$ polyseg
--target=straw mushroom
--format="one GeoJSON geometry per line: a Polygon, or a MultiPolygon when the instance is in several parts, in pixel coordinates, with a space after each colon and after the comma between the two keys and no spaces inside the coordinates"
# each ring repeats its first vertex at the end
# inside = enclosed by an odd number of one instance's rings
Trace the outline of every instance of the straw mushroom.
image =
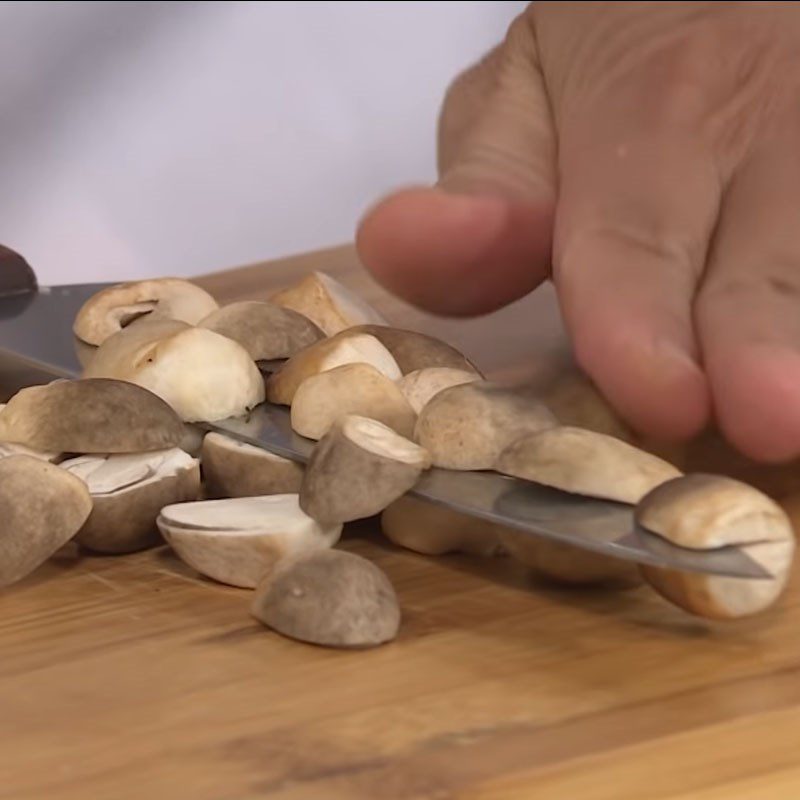
{"type": "Polygon", "coordinates": [[[480,376],[475,372],[447,367],[428,367],[407,373],[399,382],[398,386],[417,415],[427,403],[438,393],[452,386],[473,382],[480,380],[480,376]]]}
{"type": "Polygon", "coordinates": [[[430,465],[429,456],[422,448],[399,435],[382,423],[356,415],[350,415],[343,418],[320,440],[308,462],[300,492],[300,506],[310,516],[322,523],[345,522],[368,517],[378,513],[411,488],[430,465]]]}
{"type": "Polygon", "coordinates": [[[376,565],[357,555],[339,550],[324,550],[287,562],[259,585],[251,604],[251,614],[266,626],[287,637],[308,643],[337,648],[363,648],[377,646],[395,638],[399,629],[401,615],[395,592],[388,578],[376,565]]]}
{"type": "Polygon", "coordinates": [[[727,620],[750,616],[762,612],[775,603],[786,588],[795,551],[795,537],[790,520],[780,506],[758,490],[731,478],[704,474],[689,474],[660,485],[643,498],[636,508],[636,521],[643,528],[679,546],[699,550],[738,546],[772,575],[772,579],[743,579],[696,573],[688,573],[642,565],[641,570],[647,582],[666,599],[692,614],[718,620],[727,620]]]}
{"type": "Polygon", "coordinates": [[[194,325],[218,307],[214,298],[198,286],[186,280],[174,278],[159,278],[119,284],[100,291],[87,300],[78,313],[73,325],[74,333],[83,341],[92,345],[99,345],[134,320],[146,315],[183,321],[194,325]]]}
{"type": "Polygon", "coordinates": [[[320,525],[300,509],[297,493],[260,497],[251,497],[209,500],[166,506],[159,515],[157,523],[164,537],[179,558],[198,572],[218,582],[244,588],[253,588],[283,561],[333,546],[341,535],[342,525],[320,525]]]}

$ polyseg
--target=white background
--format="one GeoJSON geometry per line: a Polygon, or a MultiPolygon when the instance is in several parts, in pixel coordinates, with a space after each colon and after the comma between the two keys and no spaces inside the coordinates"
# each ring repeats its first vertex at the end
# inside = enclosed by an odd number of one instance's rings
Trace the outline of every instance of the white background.
{"type": "Polygon", "coordinates": [[[448,81],[500,39],[523,2],[158,2],[154,3],[0,2],[0,241],[24,253],[44,283],[195,274],[351,240],[358,217],[376,198],[397,185],[434,179],[436,115],[448,81]]]}

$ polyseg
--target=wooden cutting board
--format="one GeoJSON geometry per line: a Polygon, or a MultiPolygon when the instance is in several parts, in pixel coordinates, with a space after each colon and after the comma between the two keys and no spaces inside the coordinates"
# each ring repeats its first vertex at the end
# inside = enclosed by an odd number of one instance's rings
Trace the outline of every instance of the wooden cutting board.
{"type": "MultiPolygon", "coordinates": [[[[428,558],[393,548],[369,522],[350,527],[341,546],[374,560],[394,582],[404,614],[399,639],[387,646],[366,652],[336,652],[292,642],[259,626],[248,614],[249,592],[219,586],[199,577],[164,549],[127,557],[60,557],[0,597],[0,798],[11,800],[226,800],[318,798],[322,800],[560,799],[605,800],[765,800],[800,797],[800,609],[796,576],[780,604],[761,618],[728,625],[712,625],[671,608],[647,588],[625,593],[566,590],[535,582],[507,558],[489,562],[463,557],[428,558]]],[[[222,301],[262,297],[313,268],[330,271],[369,298],[397,325],[424,330],[451,341],[495,378],[538,381],[564,365],[567,354],[552,292],[546,289],[491,317],[469,322],[437,320],[412,310],[379,291],[359,267],[350,247],[209,275],[199,281],[222,301]]],[[[706,441],[691,456],[712,463],[733,463],[722,447],[706,441]]],[[[790,487],[795,471],[759,471],[742,462],[742,468],[790,487]]]]}

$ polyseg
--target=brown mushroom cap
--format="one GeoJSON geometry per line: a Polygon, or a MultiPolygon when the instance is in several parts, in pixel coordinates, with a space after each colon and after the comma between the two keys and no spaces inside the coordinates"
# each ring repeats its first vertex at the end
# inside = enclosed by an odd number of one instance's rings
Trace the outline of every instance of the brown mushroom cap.
{"type": "Polygon", "coordinates": [[[436,394],[450,387],[481,380],[477,373],[448,367],[428,367],[408,373],[398,382],[398,386],[417,415],[422,409],[436,394]]]}
{"type": "Polygon", "coordinates": [[[81,480],[58,467],[40,459],[24,455],[16,455],[0,459],[0,517],[3,521],[0,537],[0,587],[8,586],[30,574],[70,540],[82,526],[92,510],[92,501],[87,488],[81,480]]]}
{"type": "Polygon", "coordinates": [[[186,280],[174,278],[162,278],[123,283],[103,290],[89,298],[77,314],[73,327],[75,335],[88,344],[99,345],[133,320],[148,314],[195,324],[219,307],[214,298],[198,286],[186,280]]]}
{"type": "Polygon", "coordinates": [[[304,642],[338,648],[361,648],[379,645],[396,638],[400,622],[400,610],[394,589],[385,574],[376,566],[360,556],[339,550],[324,550],[287,562],[260,584],[252,602],[251,612],[256,619],[282,635],[304,642]]]}
{"type": "Polygon", "coordinates": [[[79,380],[60,380],[41,386],[28,387],[18,392],[0,412],[0,441],[19,443],[35,449],[63,453],[128,453],[168,449],[178,445],[183,434],[183,425],[180,419],[166,403],[150,391],[127,382],[105,379],[83,379],[79,380]]]}

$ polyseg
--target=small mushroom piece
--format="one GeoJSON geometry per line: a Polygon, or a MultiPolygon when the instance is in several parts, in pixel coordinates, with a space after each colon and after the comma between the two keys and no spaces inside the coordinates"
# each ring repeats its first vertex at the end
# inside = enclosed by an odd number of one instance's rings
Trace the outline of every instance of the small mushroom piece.
{"type": "Polygon", "coordinates": [[[411,488],[430,465],[429,456],[423,449],[378,421],[355,415],[342,418],[318,443],[308,462],[300,492],[300,506],[307,514],[323,524],[351,521],[371,516],[378,513],[411,488]]]}
{"type": "Polygon", "coordinates": [[[395,639],[399,629],[401,614],[396,594],[387,576],[373,563],[353,553],[330,549],[316,552],[285,563],[259,585],[251,604],[251,614],[266,626],[287,637],[307,643],[336,648],[365,648],[379,645],[395,639]]]}
{"type": "Polygon", "coordinates": [[[299,386],[294,396],[291,408],[291,424],[294,432],[311,439],[318,440],[324,436],[336,421],[347,414],[354,414],[380,421],[401,435],[411,439],[417,416],[396,383],[390,380],[369,364],[355,363],[341,366],[309,377],[299,386]]]}
{"type": "Polygon", "coordinates": [[[324,272],[315,271],[297,283],[278,292],[269,299],[272,303],[299,313],[312,321],[328,336],[332,336],[343,330],[362,323],[386,324],[386,319],[355,293],[324,272]]]}
{"type": "Polygon", "coordinates": [[[795,539],[791,522],[781,507],[767,496],[749,485],[727,477],[702,474],[689,474],[662,484],[645,496],[635,510],[636,521],[641,527],[679,546],[694,549],[713,549],[731,545],[738,546],[772,575],[772,579],[742,579],[664,569],[644,565],[640,567],[645,580],[664,598],[690,613],[711,619],[728,620],[750,616],[762,612],[775,603],[786,588],[795,551],[795,539]]]}
{"type": "Polygon", "coordinates": [[[555,426],[558,422],[546,406],[528,393],[480,381],[453,386],[438,393],[424,406],[417,420],[414,439],[430,453],[435,466],[460,470],[483,470],[493,468],[498,456],[510,443],[526,434],[536,432],[555,426]]]}
{"type": "Polygon", "coordinates": [[[381,515],[381,527],[385,536],[396,545],[427,555],[442,555],[452,553],[461,553],[483,557],[501,556],[505,551],[500,543],[499,534],[501,527],[471,515],[461,514],[445,507],[410,496],[403,496],[386,507],[381,515]]]}
{"type": "Polygon", "coordinates": [[[246,349],[252,358],[257,361],[289,358],[300,350],[322,339],[325,335],[311,320],[296,312],[268,302],[244,301],[226,305],[214,311],[199,323],[200,327],[207,328],[236,341],[246,349]]]}
{"type": "Polygon", "coordinates": [[[416,413],[419,414],[424,406],[438,393],[450,387],[480,380],[480,376],[475,372],[447,367],[428,367],[408,373],[399,381],[398,386],[416,413]]]}
{"type": "Polygon", "coordinates": [[[179,558],[198,572],[218,582],[244,588],[253,588],[284,560],[333,546],[341,536],[342,525],[320,525],[300,509],[297,493],[267,496],[209,500],[166,506],[160,513],[157,523],[165,539],[179,558]]]}
{"type": "Polygon", "coordinates": [[[201,457],[205,487],[209,498],[263,496],[281,494],[295,494],[299,492],[303,476],[302,465],[252,445],[238,441],[215,432],[206,435],[203,441],[201,457]]]}
{"type": "Polygon", "coordinates": [[[108,338],[139,317],[150,314],[157,317],[179,320],[194,325],[218,307],[214,298],[198,286],[186,280],[175,278],[159,278],[119,284],[100,291],[87,300],[79,311],[73,325],[74,334],[83,341],[92,345],[100,345],[108,338]]]}
{"type": "Polygon", "coordinates": [[[196,500],[200,491],[200,477],[199,462],[179,448],[151,453],[83,456],[63,462],[60,467],[86,483],[93,500],[92,513],[75,538],[81,546],[98,553],[113,554],[130,553],[156,546],[162,542],[156,523],[159,513],[163,507],[170,504],[196,500]]]}
{"type": "Polygon", "coordinates": [[[0,441],[22,444],[37,450],[64,453],[103,454],[142,452],[167,449],[179,445],[184,430],[180,419],[164,401],[148,390],[127,382],[107,379],[83,379],[79,380],[58,380],[46,385],[26,387],[12,397],[0,413],[0,441]]]}
{"type": "Polygon", "coordinates": [[[495,469],[504,474],[556,488],[571,493],[634,504],[656,486],[681,474],[674,466],[663,460],[611,436],[577,428],[562,426],[520,437],[506,448],[497,459],[495,469]]]}
{"type": "Polygon", "coordinates": [[[47,461],[25,455],[15,455],[0,459],[0,516],[2,523],[0,530],[0,587],[6,587],[29,575],[74,537],[89,516],[92,509],[92,499],[83,481],[47,461]]]}
{"type": "Polygon", "coordinates": [[[369,364],[392,381],[398,381],[402,376],[400,370],[391,354],[375,337],[365,334],[352,333],[348,330],[324,340],[303,349],[287,361],[267,379],[266,396],[270,402],[285,405],[291,405],[298,387],[309,377],[346,364],[361,363],[369,364]]]}

